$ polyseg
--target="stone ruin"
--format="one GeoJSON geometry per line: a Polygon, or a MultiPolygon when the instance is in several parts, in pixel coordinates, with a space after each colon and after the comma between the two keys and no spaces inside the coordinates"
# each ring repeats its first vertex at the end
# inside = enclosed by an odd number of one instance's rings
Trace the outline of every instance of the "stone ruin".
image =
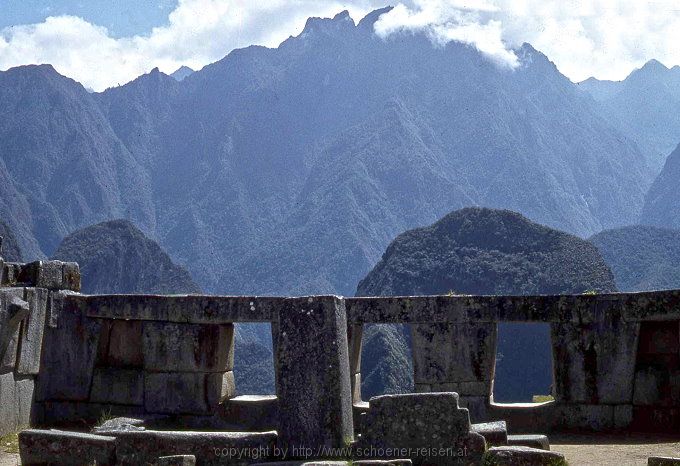
{"type": "Polygon", "coordinates": [[[81,295],[78,264],[57,262],[6,263],[0,262],[0,435],[32,426],[19,435],[23,464],[272,464],[283,459],[305,464],[445,464],[560,464],[560,455],[549,451],[548,439],[543,434],[570,430],[589,431],[662,430],[680,432],[680,291],[572,296],[460,296],[357,298],[318,296],[295,298],[201,296],[81,295]],[[553,401],[535,404],[499,404],[492,401],[498,323],[503,322],[543,322],[551,326],[553,358],[553,401]],[[364,325],[379,323],[408,324],[411,329],[416,393],[361,400],[361,344],[364,325]],[[234,323],[270,322],[274,352],[276,396],[237,396],[234,375],[234,323]]]}

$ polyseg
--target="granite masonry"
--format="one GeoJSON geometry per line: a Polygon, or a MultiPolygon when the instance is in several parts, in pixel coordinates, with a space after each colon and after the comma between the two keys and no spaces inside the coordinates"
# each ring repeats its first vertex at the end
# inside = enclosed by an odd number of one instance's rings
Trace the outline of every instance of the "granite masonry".
{"type": "Polygon", "coordinates": [[[160,462],[166,464],[252,464],[278,460],[336,459],[381,460],[395,464],[479,464],[485,451],[496,460],[521,456],[554,459],[544,435],[510,435],[506,432],[542,434],[572,429],[599,431],[664,429],[680,432],[680,291],[628,294],[518,297],[506,296],[461,296],[362,298],[318,296],[300,298],[115,295],[88,296],[79,294],[79,272],[76,263],[38,262],[29,264],[0,263],[0,434],[26,427],[64,428],[89,434],[51,430],[27,430],[19,436],[24,464],[70,464],[74,452],[99,464],[132,464],[160,462]],[[552,328],[553,401],[534,404],[499,404],[492,401],[498,322],[544,322],[552,328]],[[362,326],[376,323],[408,324],[412,332],[416,394],[360,399],[362,326]],[[270,322],[275,358],[276,397],[237,396],[234,378],[234,323],[270,322]],[[426,455],[447,448],[466,453],[440,462],[426,455]],[[429,453],[400,455],[404,446],[429,453]],[[358,451],[376,452],[357,459],[358,451]]]}

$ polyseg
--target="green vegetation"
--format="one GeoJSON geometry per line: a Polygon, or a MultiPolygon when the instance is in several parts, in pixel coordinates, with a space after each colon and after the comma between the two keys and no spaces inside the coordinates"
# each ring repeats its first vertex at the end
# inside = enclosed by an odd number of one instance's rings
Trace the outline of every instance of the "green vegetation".
{"type": "Polygon", "coordinates": [[[116,418],[117,416],[113,414],[111,408],[107,408],[109,409],[104,410],[101,412],[96,425],[99,426],[103,425],[106,422],[116,418]]]}
{"type": "Polygon", "coordinates": [[[18,432],[14,432],[1,437],[0,438],[0,450],[6,453],[15,454],[19,453],[19,449],[18,432]]]}
{"type": "Polygon", "coordinates": [[[554,397],[551,395],[534,395],[532,399],[533,404],[534,403],[543,403],[548,402],[555,401],[554,397]]]}

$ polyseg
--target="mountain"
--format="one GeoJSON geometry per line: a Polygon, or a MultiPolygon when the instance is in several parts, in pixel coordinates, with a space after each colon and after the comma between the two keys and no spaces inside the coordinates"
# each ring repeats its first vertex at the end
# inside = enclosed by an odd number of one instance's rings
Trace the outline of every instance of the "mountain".
{"type": "Polygon", "coordinates": [[[2,258],[8,262],[22,262],[23,260],[21,250],[14,235],[5,222],[0,221],[0,238],[2,238],[0,252],[0,258],[2,258]]]}
{"type": "Polygon", "coordinates": [[[592,78],[580,84],[580,87],[589,92],[600,104],[604,113],[621,132],[633,138],[647,158],[651,168],[657,173],[661,170],[668,154],[673,150],[680,140],[680,75],[680,67],[668,68],[657,60],[651,60],[641,68],[632,72],[626,79],[620,82],[600,81],[592,78]]]}
{"type": "Polygon", "coordinates": [[[148,175],[136,162],[123,142],[117,137],[97,102],[79,83],[58,74],[50,65],[15,67],[0,74],[0,215],[13,231],[27,260],[39,259],[51,255],[64,237],[71,232],[88,225],[113,218],[127,217],[151,232],[155,226],[148,175]]]}
{"type": "Polygon", "coordinates": [[[201,292],[187,271],[174,263],[158,244],[148,238],[129,221],[118,220],[101,223],[79,230],[66,237],[51,259],[77,262],[80,266],[82,281],[82,292],[88,294],[132,293],[149,294],[180,294],[201,292]]]}
{"type": "Polygon", "coordinates": [[[179,68],[174,72],[169,75],[175,79],[175,80],[180,81],[184,80],[184,79],[195,72],[194,70],[189,67],[185,66],[182,66],[179,68]]]}
{"type": "Polygon", "coordinates": [[[642,213],[640,223],[676,229],[680,229],[680,193],[677,188],[680,177],[680,145],[678,145],[668,158],[663,169],[654,182],[647,194],[644,207],[642,213]]]}
{"type": "Polygon", "coordinates": [[[374,23],[385,10],[378,10],[356,24],[346,11],[330,19],[310,18],[300,36],[290,38],[275,49],[254,46],[236,51],[180,81],[155,70],[125,85],[93,95],[48,67],[21,67],[0,73],[0,130],[0,216],[8,221],[27,257],[50,257],[63,237],[87,225],[118,218],[129,219],[187,269],[208,293],[267,294],[351,293],[398,233],[431,223],[453,209],[478,205],[516,210],[542,223],[583,236],[636,221],[653,176],[636,144],[603,116],[597,103],[559,72],[547,58],[527,44],[516,51],[521,65],[514,69],[500,67],[472,47],[457,42],[435,48],[424,34],[400,34],[384,40],[373,33],[374,23]]]}
{"type": "MultiPolygon", "coordinates": [[[[610,292],[616,290],[613,274],[594,245],[575,236],[534,223],[512,211],[477,208],[466,208],[450,214],[430,226],[401,233],[389,246],[380,261],[359,284],[356,294],[360,296],[402,296],[448,294],[505,295],[578,294],[586,292],[610,292]]],[[[507,323],[499,325],[499,336],[495,396],[496,401],[531,401],[532,395],[547,394],[552,381],[550,347],[549,328],[507,323]],[[534,358],[531,366],[524,365],[523,360],[529,355],[534,358]]],[[[392,332],[383,338],[390,343],[382,348],[382,358],[363,361],[369,378],[375,365],[382,373],[404,372],[391,361],[393,357],[387,347],[399,347],[396,357],[398,362],[409,339],[393,327],[392,332]]],[[[389,391],[403,391],[411,388],[407,386],[387,386],[389,391]]],[[[366,350],[377,355],[378,349],[366,350]]]]}
{"type": "Polygon", "coordinates": [[[604,231],[592,237],[590,241],[597,246],[605,260],[613,270],[618,290],[632,292],[680,288],[680,230],[675,230],[646,226],[632,226],[618,229],[604,231]]]}

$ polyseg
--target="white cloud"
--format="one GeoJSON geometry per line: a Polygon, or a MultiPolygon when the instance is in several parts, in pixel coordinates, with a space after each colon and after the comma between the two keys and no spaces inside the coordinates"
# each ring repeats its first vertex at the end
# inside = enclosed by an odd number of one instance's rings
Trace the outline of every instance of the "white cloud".
{"type": "Polygon", "coordinates": [[[221,58],[235,48],[256,44],[276,46],[290,35],[300,33],[308,16],[331,16],[346,8],[355,17],[360,17],[383,3],[376,0],[354,0],[350,2],[314,0],[179,0],[178,6],[171,12],[167,26],[154,28],[148,35],[116,39],[111,36],[106,28],[91,24],[81,18],[70,16],[50,17],[40,24],[14,26],[0,31],[0,71],[23,64],[50,63],[61,73],[77,80],[92,89],[99,90],[127,82],[155,67],[170,73],[183,64],[196,69],[221,58]]]}
{"type": "MultiPolygon", "coordinates": [[[[383,16],[376,26],[378,34],[386,36],[403,31],[423,31],[439,44],[454,40],[473,45],[497,62],[515,66],[517,59],[511,49],[527,41],[548,55],[567,76],[576,81],[592,75],[606,79],[622,79],[634,68],[655,57],[667,65],[680,64],[680,8],[674,0],[402,0],[393,11],[383,16]]],[[[308,16],[331,16],[347,8],[355,19],[388,2],[384,0],[181,0],[170,14],[166,26],[154,28],[148,35],[114,39],[106,29],[72,16],[51,17],[39,24],[15,26],[0,31],[0,69],[31,63],[51,63],[60,72],[96,90],[124,83],[157,66],[168,73],[184,64],[196,69],[221,58],[233,49],[253,44],[275,46],[290,35],[299,34],[308,16]]]]}
{"type": "Polygon", "coordinates": [[[452,39],[472,44],[498,61],[513,66],[517,60],[511,50],[527,41],[554,61],[560,70],[575,82],[594,76],[603,79],[623,79],[633,69],[639,67],[652,58],[657,59],[669,66],[680,64],[680,4],[675,0],[412,0],[382,17],[375,30],[384,36],[400,30],[422,30],[442,42],[452,39]]]}

